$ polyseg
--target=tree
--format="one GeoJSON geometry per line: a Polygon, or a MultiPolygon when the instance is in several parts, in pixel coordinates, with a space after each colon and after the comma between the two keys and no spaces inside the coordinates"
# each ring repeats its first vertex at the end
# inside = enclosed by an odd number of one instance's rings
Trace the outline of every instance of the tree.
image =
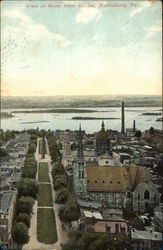
{"type": "Polygon", "coordinates": [[[28,228],[30,225],[30,216],[26,213],[19,213],[17,217],[16,218],[16,222],[23,222],[28,228]]]}
{"type": "Polygon", "coordinates": [[[33,143],[31,143],[29,147],[28,152],[30,154],[34,154],[36,150],[36,145],[33,143]]]}
{"type": "Polygon", "coordinates": [[[135,135],[138,139],[139,140],[141,138],[142,134],[140,130],[137,130],[135,133],[135,135]]]}
{"type": "Polygon", "coordinates": [[[56,175],[60,175],[64,174],[64,170],[61,164],[59,163],[58,163],[54,165],[52,172],[53,177],[56,175]]]}
{"type": "Polygon", "coordinates": [[[154,131],[155,131],[153,127],[150,127],[150,130],[149,130],[152,135],[154,135],[154,131]]]}
{"type": "Polygon", "coordinates": [[[17,224],[16,222],[16,226],[15,224],[12,230],[12,237],[15,242],[19,245],[24,245],[22,244],[28,243],[29,239],[28,230],[27,226],[22,222],[18,222],[17,224]]]}
{"type": "Polygon", "coordinates": [[[4,157],[7,156],[7,151],[3,148],[0,147],[0,157],[4,157]]]}
{"type": "Polygon", "coordinates": [[[70,250],[74,249],[83,250],[118,250],[122,250],[126,248],[128,249],[129,243],[128,239],[126,236],[118,235],[110,235],[94,233],[88,233],[86,232],[84,233],[77,231],[70,233],[69,241],[62,245],[62,250],[70,250]]]}
{"type": "Polygon", "coordinates": [[[72,221],[78,220],[79,216],[77,205],[72,201],[71,200],[69,201],[63,206],[59,209],[59,216],[61,220],[62,221],[66,223],[70,223],[72,221]]]}
{"type": "Polygon", "coordinates": [[[21,196],[18,201],[17,205],[17,209],[18,213],[27,213],[29,216],[32,211],[33,204],[34,202],[33,198],[32,198],[28,196],[21,196]]]}
{"type": "Polygon", "coordinates": [[[30,178],[35,179],[37,171],[37,168],[36,167],[32,167],[28,165],[29,166],[24,167],[22,173],[22,177],[25,178],[30,178]]]}
{"type": "Polygon", "coordinates": [[[34,198],[34,200],[37,196],[38,190],[38,185],[35,180],[34,180],[30,178],[22,178],[18,185],[18,190],[20,197],[21,195],[26,196],[30,196],[34,198]]]}
{"type": "Polygon", "coordinates": [[[56,200],[56,203],[63,203],[67,202],[69,195],[69,191],[66,189],[60,189],[62,190],[58,191],[56,198],[55,202],[56,200]]]}
{"type": "Polygon", "coordinates": [[[63,175],[59,175],[55,176],[55,177],[53,181],[54,181],[54,189],[57,190],[62,189],[62,188],[67,186],[66,177],[63,175]]]}

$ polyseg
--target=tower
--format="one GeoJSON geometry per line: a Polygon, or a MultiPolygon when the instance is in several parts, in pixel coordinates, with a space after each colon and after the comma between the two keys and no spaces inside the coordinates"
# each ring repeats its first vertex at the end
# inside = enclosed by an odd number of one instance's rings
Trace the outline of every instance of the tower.
{"type": "Polygon", "coordinates": [[[84,160],[83,146],[82,139],[82,135],[81,126],[80,124],[78,135],[78,154],[77,161],[73,163],[73,188],[75,193],[77,197],[81,198],[85,198],[87,193],[86,184],[86,172],[84,160]]]}
{"type": "Polygon", "coordinates": [[[79,127],[78,140],[78,160],[81,165],[84,161],[83,156],[83,149],[82,136],[81,125],[81,123],[79,127]]]}
{"type": "Polygon", "coordinates": [[[133,120],[133,132],[135,132],[136,127],[135,120],[133,120]]]}
{"type": "Polygon", "coordinates": [[[101,131],[105,131],[105,125],[103,120],[101,126],[101,131]]]}
{"type": "Polygon", "coordinates": [[[110,139],[108,135],[107,131],[105,131],[105,126],[104,121],[102,121],[101,128],[101,130],[97,133],[96,138],[96,152],[98,156],[107,153],[105,152],[109,153],[110,151],[110,139]]]}
{"type": "Polygon", "coordinates": [[[123,133],[125,133],[125,123],[124,110],[124,102],[122,102],[122,118],[121,131],[123,133]]]}

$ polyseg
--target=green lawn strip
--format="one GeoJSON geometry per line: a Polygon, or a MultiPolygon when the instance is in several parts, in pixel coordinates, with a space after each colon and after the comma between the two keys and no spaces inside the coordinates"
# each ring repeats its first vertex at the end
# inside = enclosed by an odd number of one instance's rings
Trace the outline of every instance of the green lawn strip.
{"type": "Polygon", "coordinates": [[[39,169],[38,178],[39,182],[49,182],[48,166],[48,163],[43,162],[39,164],[39,169]]]}
{"type": "Polygon", "coordinates": [[[39,184],[39,188],[38,201],[38,206],[46,207],[46,206],[48,207],[53,206],[52,194],[51,185],[49,184],[39,184]]]}
{"type": "MultiPolygon", "coordinates": [[[[39,154],[42,154],[42,139],[40,139],[39,144],[39,154]]],[[[47,153],[46,146],[45,144],[45,155],[47,153]]]]}
{"type": "Polygon", "coordinates": [[[47,244],[53,244],[57,241],[58,237],[57,236],[56,223],[55,219],[54,210],[51,208],[38,208],[37,211],[37,237],[38,241],[47,244]]]}

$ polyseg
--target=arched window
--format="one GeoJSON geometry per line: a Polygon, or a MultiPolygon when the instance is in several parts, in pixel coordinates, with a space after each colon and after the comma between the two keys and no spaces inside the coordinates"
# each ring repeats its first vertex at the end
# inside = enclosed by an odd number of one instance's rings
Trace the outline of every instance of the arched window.
{"type": "Polygon", "coordinates": [[[140,200],[140,194],[138,194],[138,200],[140,200]]]}
{"type": "Polygon", "coordinates": [[[129,191],[127,194],[128,199],[129,198],[131,198],[131,193],[129,191]]]}
{"type": "Polygon", "coordinates": [[[156,195],[154,195],[154,202],[156,202],[156,195]]]}
{"type": "Polygon", "coordinates": [[[119,233],[119,226],[117,222],[115,225],[115,233],[119,233]]]}
{"type": "Polygon", "coordinates": [[[149,199],[149,191],[147,189],[144,193],[144,199],[149,199]]]}

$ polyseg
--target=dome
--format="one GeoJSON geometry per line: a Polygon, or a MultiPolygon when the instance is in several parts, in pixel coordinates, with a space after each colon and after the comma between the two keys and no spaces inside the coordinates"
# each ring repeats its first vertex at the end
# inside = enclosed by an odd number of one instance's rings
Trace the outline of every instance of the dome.
{"type": "Polygon", "coordinates": [[[108,135],[106,131],[104,130],[102,131],[100,131],[97,133],[96,140],[107,140],[108,139],[108,135]]]}

